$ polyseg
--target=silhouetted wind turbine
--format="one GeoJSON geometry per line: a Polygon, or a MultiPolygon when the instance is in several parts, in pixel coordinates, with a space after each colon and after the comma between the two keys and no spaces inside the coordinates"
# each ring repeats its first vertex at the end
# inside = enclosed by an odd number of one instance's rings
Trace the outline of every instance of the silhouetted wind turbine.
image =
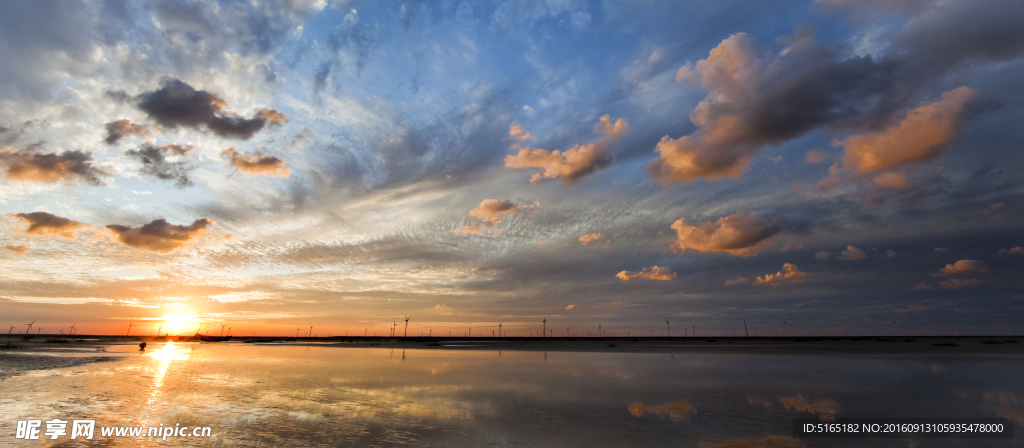
{"type": "Polygon", "coordinates": [[[671,337],[670,328],[670,323],[667,319],[666,321],[667,333],[668,337],[671,337]]]}
{"type": "Polygon", "coordinates": [[[128,329],[126,333],[126,336],[130,334],[130,330],[133,325],[132,321],[130,321],[128,329]]]}
{"type": "Polygon", "coordinates": [[[26,324],[28,328],[27,327],[26,334],[30,334],[29,333],[33,325],[37,320],[37,319],[28,324],[26,324]]]}
{"type": "Polygon", "coordinates": [[[10,335],[13,330],[14,327],[15,329],[15,326],[14,325],[10,325],[10,329],[8,334],[10,335]]]}
{"type": "Polygon", "coordinates": [[[501,337],[501,333],[502,323],[499,323],[499,327],[498,336],[501,337]]]}
{"type": "Polygon", "coordinates": [[[220,334],[222,336],[223,336],[224,330],[224,329],[226,326],[226,324],[221,324],[222,328],[222,330],[220,334]]]}
{"type": "Polygon", "coordinates": [[[746,337],[749,338],[749,333],[745,319],[743,320],[745,332],[746,337]]]}
{"type": "Polygon", "coordinates": [[[546,337],[547,336],[546,325],[546,318],[544,318],[542,322],[543,322],[543,331],[544,333],[542,337],[546,337]]]}
{"type": "Polygon", "coordinates": [[[40,334],[42,329],[44,328],[40,327],[37,327],[37,334],[40,334]]]}
{"type": "Polygon", "coordinates": [[[310,325],[309,330],[309,334],[308,332],[307,337],[310,337],[311,335],[311,331],[313,327],[314,329],[314,326],[310,325]]]}
{"type": "Polygon", "coordinates": [[[405,318],[405,322],[404,337],[407,337],[408,323],[410,319],[410,317],[406,316],[405,318]]]}
{"type": "Polygon", "coordinates": [[[74,327],[77,325],[77,322],[71,326],[69,332],[69,334],[76,333],[77,331],[78,330],[74,327]]]}
{"type": "Polygon", "coordinates": [[[158,335],[161,334],[162,328],[162,324],[158,327],[157,332],[158,335]]]}
{"type": "Polygon", "coordinates": [[[1001,334],[1001,335],[1005,337],[1005,332],[1003,329],[1002,322],[1001,320],[997,320],[997,323],[999,327],[1001,334]]]}

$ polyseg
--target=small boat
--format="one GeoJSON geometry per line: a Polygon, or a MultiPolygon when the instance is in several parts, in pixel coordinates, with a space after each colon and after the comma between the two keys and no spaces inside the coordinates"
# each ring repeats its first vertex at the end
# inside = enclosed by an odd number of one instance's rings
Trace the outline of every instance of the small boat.
{"type": "Polygon", "coordinates": [[[196,333],[194,337],[198,338],[203,342],[219,342],[231,340],[233,336],[209,336],[196,333]]]}

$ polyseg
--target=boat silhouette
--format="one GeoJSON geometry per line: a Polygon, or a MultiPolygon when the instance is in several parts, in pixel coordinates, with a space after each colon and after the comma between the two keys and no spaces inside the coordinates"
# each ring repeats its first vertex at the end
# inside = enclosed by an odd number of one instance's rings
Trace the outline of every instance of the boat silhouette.
{"type": "Polygon", "coordinates": [[[196,333],[194,337],[198,338],[203,342],[219,342],[231,340],[233,336],[209,336],[196,333]]]}

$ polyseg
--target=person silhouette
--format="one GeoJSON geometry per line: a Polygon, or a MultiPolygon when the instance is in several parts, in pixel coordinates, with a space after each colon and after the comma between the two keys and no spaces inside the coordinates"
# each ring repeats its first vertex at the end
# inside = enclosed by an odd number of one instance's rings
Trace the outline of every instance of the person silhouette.
{"type": "Polygon", "coordinates": [[[140,351],[144,351],[146,349],[147,343],[145,342],[139,343],[140,351]]]}

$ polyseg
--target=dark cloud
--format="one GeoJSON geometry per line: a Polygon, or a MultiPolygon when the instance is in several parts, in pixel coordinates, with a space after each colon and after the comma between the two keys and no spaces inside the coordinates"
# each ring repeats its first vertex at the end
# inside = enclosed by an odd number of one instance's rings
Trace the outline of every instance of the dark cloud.
{"type": "Polygon", "coordinates": [[[139,149],[126,151],[125,155],[140,162],[142,166],[139,173],[145,176],[151,176],[163,180],[174,180],[177,187],[182,188],[189,187],[194,185],[188,174],[197,168],[186,160],[178,160],[174,161],[168,160],[168,154],[183,156],[189,154],[189,149],[176,145],[168,145],[158,146],[150,144],[144,144],[139,149]]]}
{"type": "Polygon", "coordinates": [[[164,219],[156,219],[138,228],[115,224],[104,226],[114,234],[116,241],[128,246],[160,254],[166,254],[202,239],[211,234],[206,229],[216,222],[207,218],[201,218],[187,226],[170,224],[164,219]]]}
{"type": "Polygon", "coordinates": [[[130,120],[122,119],[106,123],[105,127],[107,131],[107,136],[104,141],[109,145],[115,144],[122,138],[127,135],[148,136],[152,134],[147,125],[132,124],[130,120]]]}
{"type": "Polygon", "coordinates": [[[279,123],[285,120],[284,116],[276,111],[263,109],[250,119],[227,114],[221,110],[229,105],[218,94],[195,89],[186,83],[172,77],[166,77],[161,82],[161,89],[144,93],[138,96],[138,107],[161,125],[170,128],[175,128],[179,126],[195,128],[205,128],[222,137],[247,140],[269,123],[279,123]]]}
{"type": "Polygon", "coordinates": [[[70,239],[75,239],[75,233],[90,226],[87,224],[56,215],[46,212],[34,212],[30,213],[20,213],[6,216],[19,219],[27,226],[21,231],[26,234],[37,236],[57,236],[70,239]]]}
{"type": "Polygon", "coordinates": [[[80,180],[95,185],[102,185],[101,177],[112,175],[109,171],[94,164],[91,153],[79,151],[67,151],[62,153],[40,154],[24,150],[13,151],[0,151],[0,165],[4,166],[6,177],[12,180],[42,182],[69,182],[74,179],[80,180]]]}
{"type": "Polygon", "coordinates": [[[1011,1],[991,0],[979,0],[968,2],[937,2],[924,9],[907,23],[893,40],[893,50],[906,57],[915,67],[938,72],[971,61],[1005,61],[1024,55],[1024,27],[1019,26],[1024,15],[1024,3],[1011,1]]]}

